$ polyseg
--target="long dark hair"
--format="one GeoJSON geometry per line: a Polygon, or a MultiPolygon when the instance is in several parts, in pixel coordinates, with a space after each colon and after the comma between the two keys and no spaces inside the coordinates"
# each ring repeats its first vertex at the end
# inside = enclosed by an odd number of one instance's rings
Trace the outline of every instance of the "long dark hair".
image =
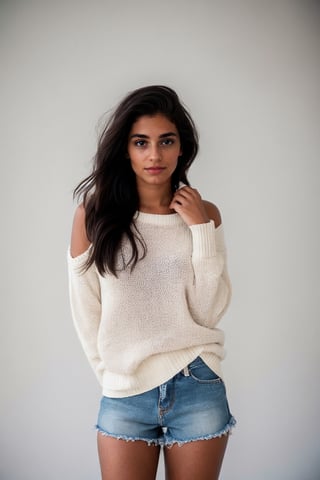
{"type": "Polygon", "coordinates": [[[101,275],[107,272],[116,275],[116,259],[121,247],[121,242],[124,235],[128,238],[131,249],[130,259],[124,267],[134,268],[138,260],[146,254],[146,246],[134,222],[133,218],[139,207],[139,198],[136,185],[136,179],[127,154],[127,146],[129,133],[134,122],[143,115],[153,115],[160,113],[166,116],[177,128],[180,138],[182,153],[179,157],[177,166],[172,176],[172,192],[175,191],[180,181],[189,185],[186,174],[198,151],[198,135],[192,118],[180,101],[175,91],[165,86],[147,86],[131,92],[123,99],[109,119],[100,137],[96,154],[94,160],[92,173],[79,184],[74,191],[74,195],[78,198],[82,197],[86,215],[86,229],[88,238],[92,245],[86,267],[88,268],[94,261],[101,275]],[[139,252],[139,244],[142,248],[142,256],[139,252]]]}

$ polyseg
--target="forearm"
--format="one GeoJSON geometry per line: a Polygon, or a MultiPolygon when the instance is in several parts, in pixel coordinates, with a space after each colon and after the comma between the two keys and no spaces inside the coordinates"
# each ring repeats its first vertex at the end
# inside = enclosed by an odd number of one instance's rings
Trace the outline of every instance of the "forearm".
{"type": "Polygon", "coordinates": [[[97,340],[101,316],[101,307],[100,284],[97,272],[94,265],[91,265],[87,271],[82,270],[83,265],[87,258],[88,250],[83,254],[73,258],[68,251],[69,294],[71,310],[74,325],[85,354],[99,381],[101,382],[101,375],[103,368],[101,359],[98,352],[97,344],[97,340]]]}
{"type": "Polygon", "coordinates": [[[193,242],[192,264],[194,273],[193,282],[188,291],[189,305],[194,320],[202,325],[212,328],[216,325],[226,310],[230,302],[231,296],[231,286],[229,276],[227,270],[226,253],[222,225],[216,229],[213,220],[209,223],[191,226],[193,242]]]}

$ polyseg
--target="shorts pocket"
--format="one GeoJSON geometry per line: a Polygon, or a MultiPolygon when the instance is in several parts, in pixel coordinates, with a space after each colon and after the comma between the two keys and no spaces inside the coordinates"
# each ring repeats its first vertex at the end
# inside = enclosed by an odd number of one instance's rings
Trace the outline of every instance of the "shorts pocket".
{"type": "Polygon", "coordinates": [[[223,382],[221,378],[199,357],[196,361],[189,365],[189,373],[191,378],[197,382],[205,384],[221,383],[223,382]]]}

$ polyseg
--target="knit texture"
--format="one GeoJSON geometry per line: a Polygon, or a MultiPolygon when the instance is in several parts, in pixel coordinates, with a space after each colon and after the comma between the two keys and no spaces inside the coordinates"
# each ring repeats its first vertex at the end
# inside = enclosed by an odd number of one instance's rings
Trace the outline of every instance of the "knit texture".
{"type": "Polygon", "coordinates": [[[136,266],[132,272],[127,268],[123,270],[123,265],[130,257],[129,241],[124,240],[117,261],[118,277],[108,274],[100,276],[94,264],[84,273],[82,267],[87,258],[91,247],[81,255],[72,258],[68,249],[69,287],[71,308],[73,320],[84,351],[102,387],[104,396],[121,397],[133,395],[152,389],[168,380],[199,355],[218,375],[222,376],[220,362],[224,357],[224,333],[216,327],[229,304],[231,293],[231,288],[226,266],[226,254],[222,224],[216,229],[213,221],[188,227],[178,214],[164,215],[137,212],[134,221],[147,246],[147,254],[136,266]]]}

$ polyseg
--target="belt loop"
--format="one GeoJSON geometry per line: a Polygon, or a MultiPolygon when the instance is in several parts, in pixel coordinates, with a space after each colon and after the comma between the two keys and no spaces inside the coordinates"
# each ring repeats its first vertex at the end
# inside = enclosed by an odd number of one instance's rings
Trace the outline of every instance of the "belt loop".
{"type": "Polygon", "coordinates": [[[190,376],[189,369],[187,365],[183,370],[184,377],[185,376],[190,376]]]}

